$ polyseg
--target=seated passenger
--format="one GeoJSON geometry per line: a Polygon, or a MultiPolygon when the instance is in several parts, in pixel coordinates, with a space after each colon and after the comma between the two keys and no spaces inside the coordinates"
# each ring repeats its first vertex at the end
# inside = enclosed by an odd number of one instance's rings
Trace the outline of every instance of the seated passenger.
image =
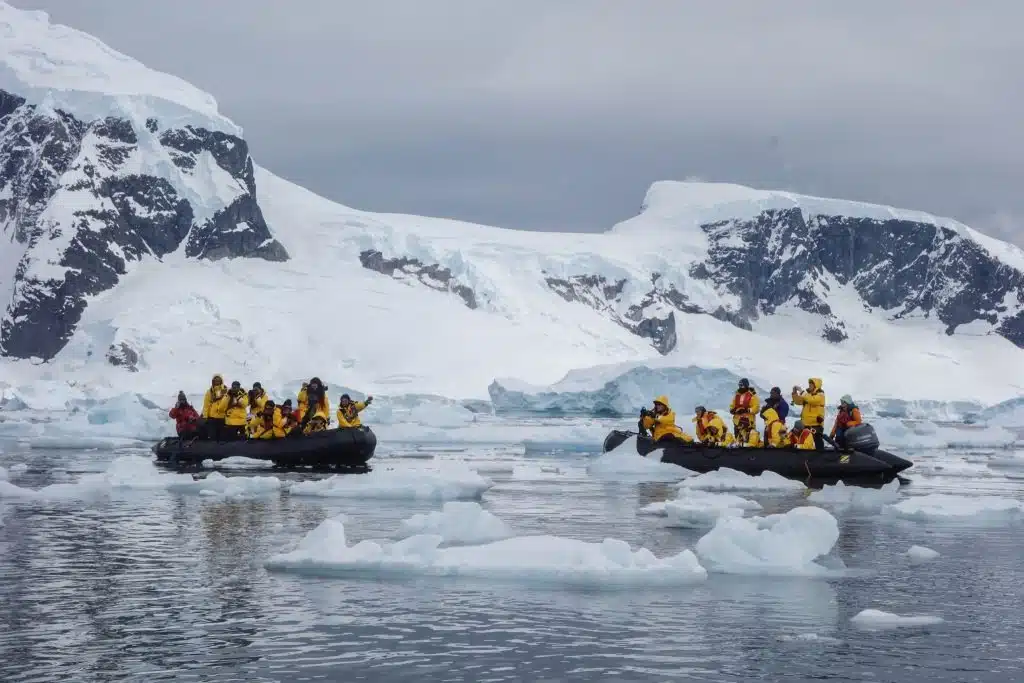
{"type": "Polygon", "coordinates": [[[188,401],[184,392],[180,391],[177,397],[177,403],[169,412],[169,418],[176,420],[176,431],[179,438],[191,438],[199,435],[199,422],[200,418],[199,414],[195,409],[188,401]]]}
{"type": "Polygon", "coordinates": [[[702,444],[712,446],[728,446],[734,441],[721,418],[713,411],[708,411],[702,406],[698,406],[695,410],[695,417],[693,421],[696,423],[698,438],[702,444]]]}
{"type": "Polygon", "coordinates": [[[275,405],[273,401],[267,400],[264,405],[264,409],[260,415],[256,425],[252,432],[251,438],[260,440],[269,439],[284,438],[286,434],[281,425],[281,418],[277,413],[275,405]]]}
{"type": "Polygon", "coordinates": [[[762,447],[762,441],[756,429],[752,426],[751,416],[741,416],[738,424],[738,428],[736,440],[738,446],[743,447],[747,447],[758,448],[762,447]]]}
{"type": "Polygon", "coordinates": [[[813,431],[805,426],[802,420],[797,420],[789,436],[789,445],[794,446],[799,449],[814,450],[816,448],[813,431]]]}
{"type": "Polygon", "coordinates": [[[367,407],[373,400],[373,396],[368,396],[365,402],[358,401],[354,403],[348,394],[342,394],[340,398],[338,410],[336,414],[339,428],[355,428],[362,427],[359,413],[367,407]]]}
{"type": "Polygon", "coordinates": [[[298,429],[299,425],[299,420],[295,412],[292,408],[292,403],[291,399],[286,399],[279,409],[281,427],[286,436],[299,435],[303,432],[298,429]]]}
{"type": "Polygon", "coordinates": [[[764,438],[764,447],[773,448],[783,448],[789,446],[789,441],[785,427],[774,408],[768,408],[761,412],[765,423],[764,438]]]}
{"type": "Polygon", "coordinates": [[[850,395],[843,395],[840,402],[839,411],[836,417],[834,425],[831,431],[831,438],[836,441],[841,448],[845,448],[845,434],[848,429],[863,424],[861,413],[850,395]]]}
{"type": "Polygon", "coordinates": [[[657,441],[667,438],[673,438],[690,444],[694,440],[676,425],[674,412],[670,406],[667,396],[662,395],[653,400],[653,410],[649,411],[643,410],[641,417],[641,424],[644,429],[651,430],[653,440],[657,441]]]}
{"type": "Polygon", "coordinates": [[[241,440],[246,438],[246,426],[248,419],[247,414],[248,398],[245,390],[241,388],[240,382],[234,380],[227,394],[227,408],[224,421],[225,426],[221,441],[241,440]]]}
{"type": "Polygon", "coordinates": [[[321,412],[317,412],[307,423],[305,427],[302,428],[304,434],[308,435],[317,432],[325,431],[327,428],[327,424],[328,418],[321,412]]]}

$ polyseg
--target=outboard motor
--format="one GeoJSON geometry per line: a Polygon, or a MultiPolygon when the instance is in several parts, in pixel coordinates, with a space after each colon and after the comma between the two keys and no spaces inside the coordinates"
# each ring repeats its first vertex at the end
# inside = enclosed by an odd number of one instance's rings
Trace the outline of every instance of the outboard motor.
{"type": "Polygon", "coordinates": [[[880,441],[874,429],[870,424],[865,423],[848,429],[845,433],[845,446],[850,449],[856,450],[870,455],[880,447],[880,441]]]}

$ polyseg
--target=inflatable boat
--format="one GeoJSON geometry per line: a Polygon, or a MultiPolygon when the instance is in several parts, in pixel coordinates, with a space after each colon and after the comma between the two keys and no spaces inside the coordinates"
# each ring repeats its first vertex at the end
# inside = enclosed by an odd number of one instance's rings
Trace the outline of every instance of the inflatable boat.
{"type": "Polygon", "coordinates": [[[165,438],[152,447],[158,462],[176,466],[197,465],[206,460],[216,461],[236,456],[269,461],[277,468],[310,467],[318,469],[365,469],[376,448],[376,436],[368,426],[355,428],[333,429],[300,436],[268,440],[215,441],[173,437],[165,438]]]}
{"type": "Polygon", "coordinates": [[[634,432],[614,430],[606,438],[603,445],[604,453],[614,449],[636,435],[636,449],[639,455],[647,456],[661,450],[661,462],[678,465],[689,470],[702,473],[722,468],[734,469],[755,476],[769,470],[788,478],[807,482],[824,483],[847,481],[862,484],[884,484],[898,478],[899,473],[913,466],[912,462],[880,449],[876,433],[871,426],[866,424],[848,430],[845,448],[827,447],[823,450],[801,450],[794,448],[723,448],[666,439],[656,442],[647,436],[634,432]]]}

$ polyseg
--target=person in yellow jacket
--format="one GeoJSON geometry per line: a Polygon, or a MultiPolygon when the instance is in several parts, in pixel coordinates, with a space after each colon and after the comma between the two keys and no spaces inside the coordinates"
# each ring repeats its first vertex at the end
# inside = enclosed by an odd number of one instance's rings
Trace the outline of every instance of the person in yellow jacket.
{"type": "Polygon", "coordinates": [[[313,415],[304,427],[301,427],[303,433],[306,435],[327,430],[328,418],[326,414],[318,411],[315,415],[313,415]]]}
{"type": "Polygon", "coordinates": [[[802,406],[800,419],[806,427],[812,430],[816,449],[822,450],[824,446],[823,434],[825,419],[825,410],[826,398],[822,388],[822,380],[818,378],[809,378],[807,391],[802,390],[797,386],[793,387],[791,398],[793,404],[802,406]]]}
{"type": "Polygon", "coordinates": [[[740,438],[740,419],[744,416],[756,416],[759,410],[760,402],[755,390],[750,385],[748,379],[744,378],[739,380],[738,387],[730,403],[730,412],[733,416],[734,430],[736,436],[739,441],[740,438]]]}
{"type": "Polygon", "coordinates": [[[241,387],[240,382],[234,381],[227,393],[224,434],[221,440],[241,440],[246,438],[245,428],[248,420],[247,412],[248,398],[246,391],[241,387]]]}
{"type": "Polygon", "coordinates": [[[783,448],[788,446],[789,442],[784,423],[780,419],[774,408],[767,408],[762,413],[762,417],[765,423],[764,438],[764,446],[771,448],[783,448]]]}
{"type": "Polygon", "coordinates": [[[269,400],[265,402],[264,407],[258,418],[257,423],[251,434],[251,438],[261,440],[266,440],[280,438],[284,438],[286,434],[283,428],[280,415],[277,411],[273,401],[269,400]]]}
{"type": "Polygon", "coordinates": [[[794,424],[793,430],[789,433],[789,445],[798,449],[815,450],[816,446],[812,430],[805,426],[801,419],[794,424]]]}
{"type": "Polygon", "coordinates": [[[341,395],[339,402],[339,406],[336,413],[339,428],[353,428],[362,427],[359,413],[372,403],[374,397],[368,396],[365,402],[359,401],[353,402],[347,393],[341,395]]]}
{"type": "Polygon", "coordinates": [[[268,401],[270,397],[263,388],[260,382],[254,382],[252,388],[248,393],[248,407],[252,416],[261,416],[263,408],[268,401]]]}
{"type": "Polygon", "coordinates": [[[329,426],[330,422],[330,405],[326,387],[318,377],[313,377],[309,382],[306,388],[306,397],[307,405],[300,420],[304,430],[312,418],[318,415],[322,415],[329,426]]]}
{"type": "Polygon", "coordinates": [[[205,394],[201,417],[205,419],[205,425],[207,432],[207,438],[213,440],[220,440],[224,429],[224,422],[227,405],[227,392],[222,375],[216,373],[212,378],[211,385],[205,394]]]}
{"type": "Polygon", "coordinates": [[[676,423],[676,416],[669,403],[668,396],[662,395],[654,399],[652,410],[642,409],[640,424],[643,430],[651,430],[651,438],[655,441],[667,438],[673,438],[688,443],[692,442],[693,438],[682,430],[676,423]]]}
{"type": "Polygon", "coordinates": [[[762,441],[758,432],[752,425],[752,416],[746,415],[741,415],[737,427],[736,441],[738,446],[743,447],[759,448],[762,447],[762,441]]]}
{"type": "Polygon", "coordinates": [[[297,402],[295,411],[297,418],[301,421],[304,416],[306,411],[308,408],[308,382],[303,382],[297,396],[297,402]]]}
{"type": "Polygon", "coordinates": [[[293,409],[291,399],[286,399],[279,409],[279,414],[281,427],[286,436],[302,433],[299,427],[300,422],[296,413],[293,409]]]}
{"type": "Polygon", "coordinates": [[[702,406],[697,406],[694,419],[698,440],[703,444],[713,446],[727,446],[733,443],[733,438],[722,420],[715,411],[708,411],[702,406]]]}

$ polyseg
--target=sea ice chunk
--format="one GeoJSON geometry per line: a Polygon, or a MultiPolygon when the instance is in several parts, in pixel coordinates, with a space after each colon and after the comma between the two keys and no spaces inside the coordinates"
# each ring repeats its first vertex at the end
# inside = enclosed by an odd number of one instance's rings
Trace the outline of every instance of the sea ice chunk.
{"type": "Polygon", "coordinates": [[[756,477],[739,471],[727,468],[721,468],[685,479],[676,486],[683,488],[693,488],[709,490],[726,491],[734,490],[739,491],[793,491],[805,489],[803,484],[797,481],[788,479],[774,472],[766,471],[756,477]]]}
{"type": "Polygon", "coordinates": [[[641,513],[666,517],[670,526],[685,527],[698,527],[712,525],[720,518],[726,516],[742,517],[746,510],[761,510],[761,505],[755,501],[731,494],[711,492],[698,489],[679,489],[676,499],[650,504],[641,509],[641,513]]]}
{"type": "Polygon", "coordinates": [[[710,571],[738,574],[805,575],[824,575],[829,571],[815,560],[831,552],[839,536],[838,521],[828,512],[818,507],[797,507],[783,514],[760,517],[742,518],[731,516],[721,518],[711,530],[698,541],[694,550],[710,571]]]}
{"type": "Polygon", "coordinates": [[[913,545],[904,553],[914,564],[930,561],[940,556],[940,553],[932,549],[923,546],[913,545]]]}
{"type": "Polygon", "coordinates": [[[944,621],[941,617],[924,615],[914,616],[903,616],[875,609],[864,609],[852,618],[851,622],[859,628],[870,630],[886,630],[900,628],[929,626],[939,624],[944,621]]]}
{"type": "Polygon", "coordinates": [[[503,521],[474,501],[452,501],[444,503],[441,511],[413,515],[401,523],[398,535],[403,538],[421,534],[430,534],[440,536],[444,543],[459,544],[473,544],[490,542],[507,538],[512,535],[511,529],[503,521]]]}
{"type": "Polygon", "coordinates": [[[708,574],[691,551],[684,550],[675,555],[659,559],[647,549],[632,550],[626,542],[614,538],[594,543],[552,536],[522,536],[480,545],[441,548],[442,536],[430,534],[416,535],[394,543],[366,541],[348,547],[343,522],[337,519],[329,519],[305,536],[294,551],[273,556],[264,563],[268,569],[331,575],[372,572],[378,573],[474,577],[495,579],[595,586],[616,585],[677,585],[703,581],[708,574]]]}
{"type": "Polygon", "coordinates": [[[834,485],[826,485],[820,491],[815,491],[808,496],[808,500],[813,503],[843,508],[870,509],[880,509],[884,506],[899,501],[901,484],[898,480],[894,480],[877,489],[846,485],[841,481],[834,485]]]}
{"type": "Polygon", "coordinates": [[[1006,497],[978,495],[973,496],[935,493],[926,495],[910,497],[898,503],[886,507],[885,512],[907,518],[926,520],[961,520],[980,521],[989,520],[1000,521],[1021,519],[1024,515],[1024,502],[1006,497]]]}

